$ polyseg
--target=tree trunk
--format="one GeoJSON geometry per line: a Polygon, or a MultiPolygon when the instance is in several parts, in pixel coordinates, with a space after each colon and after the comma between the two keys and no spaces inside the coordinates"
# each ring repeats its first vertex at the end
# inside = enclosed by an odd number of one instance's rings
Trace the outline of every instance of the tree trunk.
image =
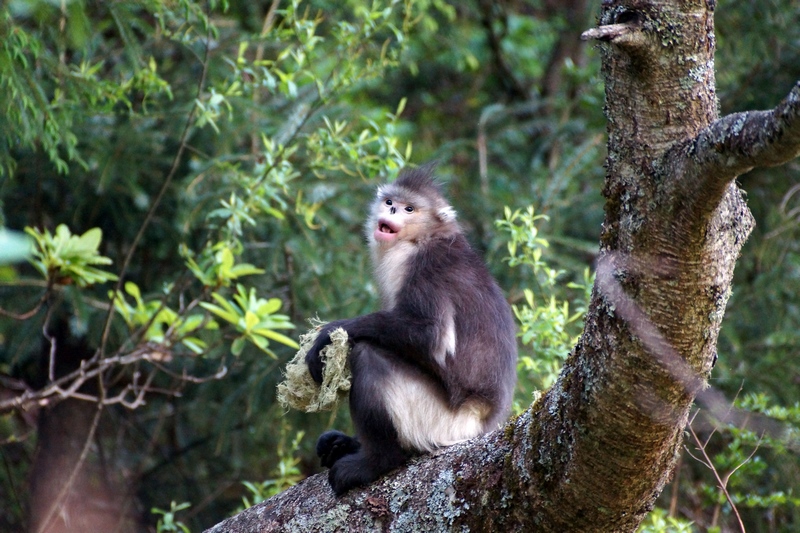
{"type": "Polygon", "coordinates": [[[690,405],[704,385],[714,363],[718,333],[730,290],[735,260],[754,223],[734,179],[754,166],[781,164],[800,153],[800,82],[775,110],[737,114],[718,119],[714,77],[714,0],[649,0],[633,2],[604,1],[599,28],[584,32],[584,38],[602,41],[609,139],[604,193],[606,204],[596,282],[584,330],[555,385],[542,398],[502,430],[419,459],[366,488],[335,499],[321,474],[212,528],[214,532],[275,531],[295,526],[305,531],[365,531],[401,528],[422,531],[635,531],[671,475],[690,405]]]}

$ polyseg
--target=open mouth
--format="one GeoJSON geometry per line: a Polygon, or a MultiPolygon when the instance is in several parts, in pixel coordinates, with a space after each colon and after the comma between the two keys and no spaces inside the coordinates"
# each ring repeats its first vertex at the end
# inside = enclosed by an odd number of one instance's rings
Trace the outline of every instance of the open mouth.
{"type": "Polygon", "coordinates": [[[397,232],[388,224],[389,223],[384,222],[379,222],[378,229],[379,232],[384,233],[393,234],[397,232]]]}
{"type": "Polygon", "coordinates": [[[377,241],[389,241],[395,238],[397,234],[398,230],[397,226],[388,220],[384,219],[379,219],[376,228],[374,232],[374,236],[377,241]]]}

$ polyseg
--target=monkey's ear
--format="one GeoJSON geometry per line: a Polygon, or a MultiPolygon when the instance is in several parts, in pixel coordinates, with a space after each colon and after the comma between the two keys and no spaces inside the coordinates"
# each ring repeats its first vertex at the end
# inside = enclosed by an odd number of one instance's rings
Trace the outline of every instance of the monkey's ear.
{"type": "Polygon", "coordinates": [[[446,206],[439,208],[437,212],[437,217],[443,222],[447,223],[455,221],[456,217],[456,212],[452,206],[446,205],[446,206]]]}

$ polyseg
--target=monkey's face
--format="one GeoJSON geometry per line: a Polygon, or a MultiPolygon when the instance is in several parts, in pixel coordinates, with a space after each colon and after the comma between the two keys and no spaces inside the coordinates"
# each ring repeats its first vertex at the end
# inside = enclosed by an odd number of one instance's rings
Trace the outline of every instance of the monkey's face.
{"type": "Polygon", "coordinates": [[[422,230],[424,217],[423,207],[418,207],[409,202],[387,197],[388,198],[379,198],[376,206],[377,216],[374,223],[373,238],[381,246],[391,246],[397,241],[414,241],[418,239],[422,230]]]}
{"type": "Polygon", "coordinates": [[[459,231],[455,219],[455,212],[443,197],[430,188],[418,191],[391,184],[379,188],[377,196],[374,202],[365,228],[367,237],[375,251],[381,253],[401,243],[416,245],[435,236],[443,236],[453,231],[459,231]]]}

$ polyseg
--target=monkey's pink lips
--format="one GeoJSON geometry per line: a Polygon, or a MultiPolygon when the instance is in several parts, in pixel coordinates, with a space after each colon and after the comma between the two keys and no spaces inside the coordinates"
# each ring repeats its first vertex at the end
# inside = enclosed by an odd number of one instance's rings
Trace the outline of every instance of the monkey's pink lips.
{"type": "Polygon", "coordinates": [[[377,227],[374,232],[374,238],[378,241],[388,242],[396,238],[398,230],[397,226],[390,221],[385,219],[378,219],[377,227]]]}

